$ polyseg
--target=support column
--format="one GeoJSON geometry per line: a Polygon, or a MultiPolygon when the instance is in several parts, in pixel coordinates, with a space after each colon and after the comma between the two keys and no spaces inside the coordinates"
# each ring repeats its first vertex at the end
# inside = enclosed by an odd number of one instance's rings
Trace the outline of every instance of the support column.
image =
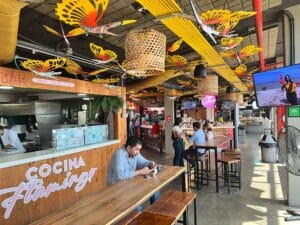
{"type": "MultiPolygon", "coordinates": [[[[286,55],[285,60],[285,65],[290,65],[291,62],[300,63],[300,51],[296,51],[300,49],[300,42],[297,40],[300,40],[300,15],[299,13],[300,9],[300,4],[287,9],[290,12],[292,17],[293,17],[291,22],[294,23],[294,38],[292,33],[293,29],[290,29],[290,24],[289,20],[287,16],[284,17],[284,28],[285,48],[286,55]],[[290,58],[293,54],[290,54],[291,51],[294,51],[294,56],[295,54],[294,60],[290,58]],[[294,49],[290,48],[294,45],[294,49]]],[[[300,176],[295,176],[291,174],[288,174],[288,202],[289,206],[296,207],[300,207],[300,194],[299,190],[300,184],[300,176]]],[[[299,128],[300,126],[300,118],[292,118],[288,117],[286,112],[286,124],[292,126],[299,128]]]]}
{"type": "Polygon", "coordinates": [[[171,137],[172,137],[172,129],[174,122],[174,118],[175,114],[174,109],[174,99],[169,97],[165,90],[164,96],[164,100],[165,116],[165,150],[167,155],[173,155],[174,153],[171,137]]]}

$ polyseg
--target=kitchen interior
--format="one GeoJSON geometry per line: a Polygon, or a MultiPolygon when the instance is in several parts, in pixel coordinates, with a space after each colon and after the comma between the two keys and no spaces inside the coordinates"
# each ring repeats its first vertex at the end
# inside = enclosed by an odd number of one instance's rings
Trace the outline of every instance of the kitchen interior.
{"type": "Polygon", "coordinates": [[[108,129],[103,116],[91,112],[99,106],[93,105],[94,99],[100,97],[80,93],[76,94],[66,94],[65,92],[39,91],[31,89],[14,88],[1,86],[0,93],[0,125],[15,132],[24,146],[23,150],[15,148],[2,148],[0,152],[0,156],[3,160],[3,157],[51,149],[58,150],[68,149],[85,145],[107,141],[108,137],[108,129]]]}

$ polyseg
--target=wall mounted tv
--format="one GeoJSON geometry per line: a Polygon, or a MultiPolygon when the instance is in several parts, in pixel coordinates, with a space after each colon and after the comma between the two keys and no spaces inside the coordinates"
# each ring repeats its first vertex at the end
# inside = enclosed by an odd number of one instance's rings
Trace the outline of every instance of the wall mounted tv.
{"type": "Polygon", "coordinates": [[[197,102],[195,101],[183,101],[181,107],[182,110],[195,110],[197,107],[197,102]]]}
{"type": "Polygon", "coordinates": [[[291,105],[300,105],[300,64],[284,67],[268,71],[255,73],[253,75],[253,81],[256,95],[257,103],[259,107],[271,107],[291,105]]]}

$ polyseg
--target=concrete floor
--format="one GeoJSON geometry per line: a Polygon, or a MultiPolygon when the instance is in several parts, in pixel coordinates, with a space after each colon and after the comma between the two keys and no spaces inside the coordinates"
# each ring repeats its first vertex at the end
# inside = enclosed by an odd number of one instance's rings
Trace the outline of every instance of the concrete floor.
{"type": "MultiPolygon", "coordinates": [[[[241,191],[232,189],[234,193],[227,195],[227,189],[221,188],[220,193],[215,193],[215,189],[214,182],[210,182],[210,186],[204,186],[202,190],[191,189],[198,193],[197,202],[198,225],[286,225],[300,225],[300,221],[296,222],[285,222],[283,217],[287,216],[286,209],[288,209],[286,199],[287,191],[286,172],[284,167],[279,164],[271,164],[261,163],[260,159],[260,149],[258,145],[259,136],[251,135],[247,135],[245,141],[240,146],[242,157],[242,187],[241,191]]],[[[160,155],[160,154],[147,151],[143,151],[143,155],[147,158],[154,160],[161,164],[171,164],[172,160],[172,156],[160,155]]],[[[178,180],[172,184],[167,188],[179,189],[179,181],[178,180]]],[[[193,225],[192,212],[190,212],[191,220],[190,220],[193,225]]],[[[221,180],[221,185],[224,183],[221,180]]]]}

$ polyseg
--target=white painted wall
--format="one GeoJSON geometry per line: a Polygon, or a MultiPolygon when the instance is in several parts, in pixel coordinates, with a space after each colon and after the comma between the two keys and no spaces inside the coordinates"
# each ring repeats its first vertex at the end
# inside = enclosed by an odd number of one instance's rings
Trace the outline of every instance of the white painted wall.
{"type": "MultiPolygon", "coordinates": [[[[288,179],[288,202],[289,206],[298,207],[300,207],[300,193],[299,189],[300,185],[300,176],[295,176],[291,174],[289,174],[288,179]]],[[[294,19],[295,35],[295,63],[300,63],[300,12],[300,4],[298,5],[297,5],[287,9],[289,11],[293,14],[294,19]]],[[[287,125],[296,126],[294,127],[300,128],[300,118],[290,118],[286,117],[287,119],[287,125]]],[[[287,18],[285,20],[285,28],[284,32],[285,34],[285,38],[288,39],[288,38],[290,34],[288,27],[287,18]]],[[[290,40],[286,40],[285,45],[286,43],[286,54],[289,54],[289,41],[290,40]]],[[[286,61],[288,66],[289,62],[289,55],[287,55],[286,61]]]]}
{"type": "Polygon", "coordinates": [[[165,90],[164,99],[165,117],[165,150],[167,155],[173,155],[174,153],[171,137],[172,135],[172,129],[174,122],[174,99],[170,99],[165,90]],[[167,121],[167,117],[169,116],[171,117],[171,121],[169,122],[167,121]]]}

